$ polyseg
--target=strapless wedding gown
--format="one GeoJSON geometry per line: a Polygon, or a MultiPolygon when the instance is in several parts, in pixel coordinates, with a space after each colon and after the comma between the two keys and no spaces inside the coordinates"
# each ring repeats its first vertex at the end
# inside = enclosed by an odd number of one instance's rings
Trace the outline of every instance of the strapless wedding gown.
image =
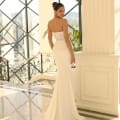
{"type": "Polygon", "coordinates": [[[53,48],[53,55],[56,63],[57,69],[57,73],[56,78],[55,85],[52,97],[49,105],[47,110],[44,115],[44,119],[41,120],[83,120],[83,117],[80,116],[77,110],[77,108],[75,102],[74,94],[71,81],[71,69],[69,65],[70,65],[70,54],[66,45],[64,38],[63,32],[53,32],[53,36],[55,37],[56,41],[53,48]]]}

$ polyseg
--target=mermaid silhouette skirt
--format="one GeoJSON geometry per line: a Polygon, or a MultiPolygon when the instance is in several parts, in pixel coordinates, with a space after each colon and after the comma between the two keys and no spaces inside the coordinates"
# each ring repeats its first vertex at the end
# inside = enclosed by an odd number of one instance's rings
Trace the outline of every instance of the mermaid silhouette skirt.
{"type": "Polygon", "coordinates": [[[72,71],[69,65],[70,65],[70,54],[67,47],[64,39],[57,39],[62,37],[60,36],[64,34],[57,32],[59,33],[55,33],[56,37],[56,41],[53,48],[53,54],[56,64],[57,68],[57,72],[55,84],[54,89],[50,103],[46,112],[45,113],[45,120],[83,120],[80,118],[82,118],[78,113],[77,108],[75,102],[74,94],[71,81],[72,80],[71,73],[72,71]]]}

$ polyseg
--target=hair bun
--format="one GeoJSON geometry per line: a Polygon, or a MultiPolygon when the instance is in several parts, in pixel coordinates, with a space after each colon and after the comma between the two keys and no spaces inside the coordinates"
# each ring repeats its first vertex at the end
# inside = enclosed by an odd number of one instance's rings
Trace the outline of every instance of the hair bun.
{"type": "Polygon", "coordinates": [[[52,5],[54,9],[56,7],[58,3],[57,2],[53,2],[52,5]]]}
{"type": "Polygon", "coordinates": [[[60,7],[64,7],[65,6],[61,3],[57,2],[53,2],[52,5],[53,8],[56,12],[60,7]]]}

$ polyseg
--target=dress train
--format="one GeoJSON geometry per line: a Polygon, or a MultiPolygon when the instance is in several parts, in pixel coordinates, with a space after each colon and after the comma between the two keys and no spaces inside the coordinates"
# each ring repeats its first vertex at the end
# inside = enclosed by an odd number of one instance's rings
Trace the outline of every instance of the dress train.
{"type": "Polygon", "coordinates": [[[53,33],[56,39],[56,41],[53,48],[53,53],[57,68],[57,72],[55,85],[52,97],[49,105],[47,110],[44,115],[44,120],[83,120],[84,118],[78,114],[77,107],[75,103],[75,99],[71,81],[71,71],[72,73],[70,66],[69,68],[70,62],[70,55],[64,39],[63,32],[55,32],[53,33]]]}

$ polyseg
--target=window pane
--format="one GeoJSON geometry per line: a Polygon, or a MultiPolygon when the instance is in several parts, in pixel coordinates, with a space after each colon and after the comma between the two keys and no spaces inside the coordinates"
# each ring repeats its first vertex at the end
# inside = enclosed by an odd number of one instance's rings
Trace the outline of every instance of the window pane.
{"type": "Polygon", "coordinates": [[[73,27],[79,29],[79,19],[78,6],[75,8],[76,10],[73,9],[72,11],[65,16],[65,18],[67,18],[69,24],[73,27]]]}
{"type": "MultiPolygon", "coordinates": [[[[77,0],[61,0],[59,1],[65,5],[65,11],[67,12],[78,3],[77,0]]],[[[74,9],[74,11],[77,11],[77,9],[74,9]]]]}
{"type": "Polygon", "coordinates": [[[26,64],[21,68],[21,67],[24,62],[29,59],[34,55],[36,55],[39,51],[40,49],[38,25],[39,21],[38,20],[38,0],[27,0],[27,6],[26,8],[25,1],[26,0],[4,0],[6,1],[1,4],[0,5],[0,47],[1,55],[9,60],[10,68],[11,70],[10,75],[14,78],[20,79],[24,81],[24,77],[28,79],[28,73],[26,77],[25,74],[26,76],[27,71],[31,71],[34,69],[35,71],[35,68],[33,67],[27,69],[27,61],[26,64]],[[11,71],[18,71],[17,72],[17,76],[11,71]],[[20,73],[23,67],[24,71],[25,72],[20,73]],[[20,68],[20,70],[16,70],[20,68]],[[19,77],[19,78],[17,77],[18,75],[19,77]]]}

